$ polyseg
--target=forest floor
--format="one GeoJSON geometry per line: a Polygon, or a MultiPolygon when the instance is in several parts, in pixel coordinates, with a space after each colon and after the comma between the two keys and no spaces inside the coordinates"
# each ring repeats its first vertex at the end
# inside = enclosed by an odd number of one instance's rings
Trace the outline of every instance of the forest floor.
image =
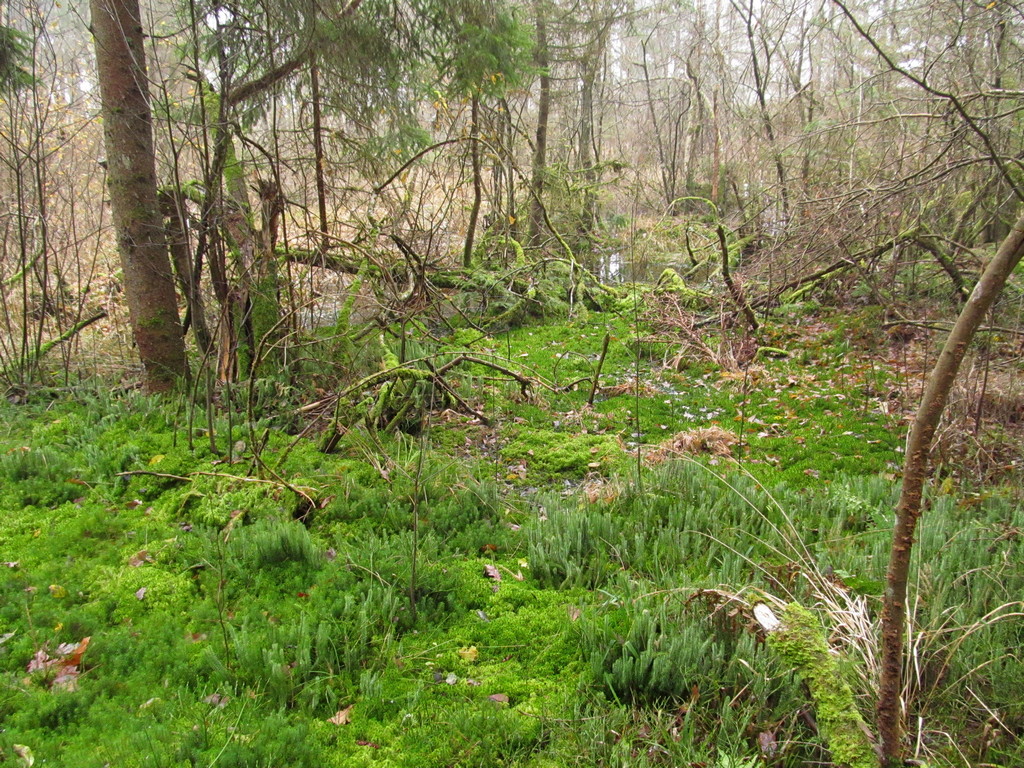
{"type": "MultiPolygon", "coordinates": [[[[598,313],[496,333],[462,330],[428,350],[434,361],[471,357],[447,375],[459,398],[431,404],[408,431],[384,431],[341,418],[348,402],[300,403],[287,381],[266,381],[209,399],[206,406],[96,388],[44,393],[2,407],[0,434],[0,764],[65,766],[298,766],[684,766],[721,768],[831,764],[805,687],[764,641],[750,615],[753,603],[799,602],[816,612],[870,723],[877,670],[875,636],[907,421],[933,353],[927,332],[886,331],[873,309],[828,314],[807,305],[773,317],[757,357],[737,329],[655,335],[629,317],[598,313]]],[[[958,393],[935,454],[946,463],[932,485],[915,555],[909,688],[914,756],[930,765],[1016,765],[1024,761],[1024,665],[1017,651],[1024,642],[1024,511],[1014,478],[1021,452],[1015,393],[1000,390],[999,339],[992,339],[984,389],[973,383],[958,393]]],[[[402,340],[403,360],[427,354],[402,340]]]]}

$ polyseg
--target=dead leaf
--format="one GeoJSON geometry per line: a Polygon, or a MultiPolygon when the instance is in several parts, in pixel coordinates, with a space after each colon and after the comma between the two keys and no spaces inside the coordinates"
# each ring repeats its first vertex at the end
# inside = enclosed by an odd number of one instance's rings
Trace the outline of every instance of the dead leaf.
{"type": "Polygon", "coordinates": [[[34,756],[31,749],[27,746],[19,744],[14,744],[13,747],[14,752],[20,760],[22,765],[26,768],[31,768],[34,764],[34,756]]]}
{"type": "Polygon", "coordinates": [[[56,663],[56,659],[52,659],[44,648],[40,648],[33,656],[27,666],[27,671],[30,673],[47,669],[51,666],[56,663]]]}
{"type": "Polygon", "coordinates": [[[775,756],[778,748],[774,733],[765,731],[758,734],[758,741],[762,754],[770,758],[775,756]]]}
{"type": "Polygon", "coordinates": [[[56,599],[61,599],[67,596],[67,592],[64,587],[56,584],[50,584],[49,587],[49,591],[52,597],[56,599]]]}
{"type": "Polygon", "coordinates": [[[126,508],[130,509],[134,509],[145,503],[138,499],[134,499],[126,503],[126,508]]]}
{"type": "Polygon", "coordinates": [[[148,591],[146,587],[142,587],[136,591],[135,594],[136,599],[140,600],[140,601],[144,599],[147,592],[148,591]]]}
{"type": "Polygon", "coordinates": [[[484,576],[498,582],[502,580],[501,574],[496,566],[492,564],[487,564],[484,568],[484,576]]]}
{"type": "Polygon", "coordinates": [[[51,690],[72,691],[77,690],[77,681],[79,672],[76,666],[71,666],[63,669],[53,680],[50,686],[51,690]]]}
{"type": "Polygon", "coordinates": [[[472,663],[476,661],[479,656],[479,652],[476,646],[462,647],[458,652],[458,654],[464,661],[472,663]]]}
{"type": "Polygon", "coordinates": [[[489,700],[498,704],[506,704],[509,702],[509,698],[507,695],[498,693],[500,694],[493,694],[488,697],[489,700]]]}
{"type": "Polygon", "coordinates": [[[380,746],[374,742],[366,740],[358,739],[360,740],[356,740],[356,744],[360,746],[368,746],[374,749],[379,749],[380,746]]]}
{"type": "MultiPolygon", "coordinates": [[[[78,666],[81,662],[82,657],[91,640],[91,636],[87,636],[80,641],[78,645],[73,648],[61,661],[62,665],[78,666]]],[[[63,648],[67,646],[60,646],[63,648]]]]}
{"type": "Polygon", "coordinates": [[[147,550],[140,550],[131,557],[128,562],[129,566],[134,567],[139,567],[147,562],[151,562],[152,560],[147,550]]]}
{"type": "Polygon", "coordinates": [[[92,637],[85,637],[78,644],[66,643],[59,645],[56,651],[57,656],[50,656],[45,646],[36,652],[27,667],[28,673],[52,670],[56,673],[54,677],[48,684],[51,689],[71,691],[77,687],[77,679],[80,673],[79,667],[82,657],[90,642],[92,637]]]}
{"type": "Polygon", "coordinates": [[[326,721],[338,726],[345,725],[351,722],[351,712],[354,705],[350,705],[340,710],[332,717],[326,721]]]}
{"type": "Polygon", "coordinates": [[[230,700],[229,696],[218,694],[220,693],[213,693],[203,699],[203,702],[221,709],[227,706],[227,705],[230,700]]]}

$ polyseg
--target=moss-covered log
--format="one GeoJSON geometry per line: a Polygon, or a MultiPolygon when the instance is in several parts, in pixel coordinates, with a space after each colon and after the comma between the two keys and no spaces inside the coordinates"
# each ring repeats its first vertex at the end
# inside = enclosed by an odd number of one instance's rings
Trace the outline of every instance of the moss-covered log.
{"type": "Polygon", "coordinates": [[[806,683],[815,705],[819,733],[827,744],[835,764],[841,768],[880,768],[880,758],[871,740],[869,731],[856,705],[853,693],[843,674],[838,657],[832,653],[823,631],[814,615],[799,604],[793,603],[784,606],[780,619],[764,604],[755,605],[755,616],[768,634],[768,643],[786,662],[793,665],[796,671],[806,683]]]}

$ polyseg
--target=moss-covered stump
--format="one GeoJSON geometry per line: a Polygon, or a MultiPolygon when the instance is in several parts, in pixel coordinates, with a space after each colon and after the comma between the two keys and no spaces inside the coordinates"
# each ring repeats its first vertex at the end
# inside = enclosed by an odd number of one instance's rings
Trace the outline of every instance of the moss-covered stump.
{"type": "Polygon", "coordinates": [[[844,768],[880,768],[880,759],[871,741],[869,731],[857,708],[853,693],[845,679],[836,656],[831,653],[825,636],[814,615],[810,611],[796,603],[790,603],[784,607],[780,620],[762,604],[756,607],[755,614],[762,626],[768,633],[768,643],[787,663],[791,664],[806,683],[816,708],[819,733],[829,747],[835,765],[844,768]]]}

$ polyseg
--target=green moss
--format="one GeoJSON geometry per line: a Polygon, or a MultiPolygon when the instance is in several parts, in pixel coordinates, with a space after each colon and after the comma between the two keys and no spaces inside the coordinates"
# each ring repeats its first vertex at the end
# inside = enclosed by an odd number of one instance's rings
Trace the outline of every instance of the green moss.
{"type": "Polygon", "coordinates": [[[537,478],[570,477],[581,477],[590,472],[609,470],[624,455],[615,438],[608,435],[576,434],[535,429],[531,430],[520,430],[502,450],[504,461],[524,465],[528,475],[537,478]]]}
{"type": "Polygon", "coordinates": [[[142,614],[148,612],[164,612],[172,615],[185,613],[196,595],[194,583],[188,575],[168,571],[156,566],[143,565],[138,567],[128,566],[116,569],[104,569],[88,591],[94,599],[108,601],[113,607],[113,618],[118,621],[137,619],[142,614]]]}
{"type": "Polygon", "coordinates": [[[659,277],[654,288],[654,294],[663,294],[670,293],[678,297],[684,306],[694,309],[701,307],[707,302],[709,296],[688,286],[683,278],[673,268],[666,268],[659,277]]]}

